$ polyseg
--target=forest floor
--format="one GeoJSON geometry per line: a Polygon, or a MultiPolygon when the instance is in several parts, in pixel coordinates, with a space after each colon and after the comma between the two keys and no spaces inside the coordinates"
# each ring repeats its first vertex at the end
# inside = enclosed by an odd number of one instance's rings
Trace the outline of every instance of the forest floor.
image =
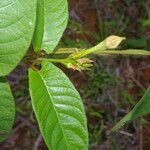
{"type": "MultiPolygon", "coordinates": [[[[146,89],[150,84],[150,57],[116,56],[93,56],[94,60],[94,67],[89,71],[79,72],[70,70],[63,68],[81,94],[85,107],[88,119],[88,124],[90,143],[90,150],[150,150],[150,117],[146,116],[145,118],[139,119],[127,125],[117,132],[113,133],[110,130],[122,117],[128,113],[141,97],[144,93],[146,89]]],[[[105,39],[107,37],[113,34],[127,37],[127,40],[124,46],[127,48],[137,48],[150,50],[150,1],[124,0],[69,0],[69,4],[70,18],[68,27],[58,47],[71,47],[86,48],[94,45],[105,39]]],[[[23,59],[16,69],[14,70],[8,78],[12,88],[16,102],[17,108],[16,120],[12,132],[7,140],[0,145],[0,150],[48,150],[44,143],[38,128],[32,108],[28,88],[28,77],[27,75],[28,65],[23,59]]]]}

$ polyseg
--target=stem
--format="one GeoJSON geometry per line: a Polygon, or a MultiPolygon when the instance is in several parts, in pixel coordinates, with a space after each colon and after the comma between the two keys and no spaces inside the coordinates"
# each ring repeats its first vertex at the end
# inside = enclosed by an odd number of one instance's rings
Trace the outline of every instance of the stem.
{"type": "Polygon", "coordinates": [[[129,50],[131,49],[127,50],[107,50],[95,51],[94,54],[114,54],[129,55],[145,55],[150,56],[150,51],[138,50],[134,49],[136,50],[131,50],[133,49],[129,50]]]}
{"type": "Polygon", "coordinates": [[[96,48],[94,47],[92,48],[90,48],[86,50],[79,51],[78,53],[72,54],[72,58],[76,59],[85,57],[85,56],[95,52],[96,50],[96,48]]]}
{"type": "Polygon", "coordinates": [[[135,49],[121,50],[108,50],[96,49],[96,47],[95,47],[85,50],[79,52],[73,55],[72,54],[72,58],[77,59],[75,58],[79,58],[86,57],[84,56],[94,53],[92,54],[106,55],[110,54],[114,54],[117,55],[115,54],[128,55],[145,55],[150,56],[150,51],[141,50],[135,49]]]}
{"type": "Polygon", "coordinates": [[[44,60],[49,62],[58,63],[63,63],[68,62],[68,59],[67,58],[63,59],[59,59],[47,58],[40,58],[37,60],[43,61],[44,60]]]}
{"type": "Polygon", "coordinates": [[[61,48],[56,51],[51,54],[66,54],[77,53],[78,51],[78,49],[76,48],[61,48]]]}

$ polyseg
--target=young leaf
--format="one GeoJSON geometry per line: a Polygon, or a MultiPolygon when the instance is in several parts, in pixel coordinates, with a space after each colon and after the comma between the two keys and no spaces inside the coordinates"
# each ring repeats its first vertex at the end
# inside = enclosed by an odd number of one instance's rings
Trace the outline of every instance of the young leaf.
{"type": "Polygon", "coordinates": [[[67,0],[37,0],[37,15],[36,26],[34,35],[33,40],[33,46],[35,51],[37,52],[43,49],[44,50],[48,53],[51,53],[54,49],[58,43],[66,27],[68,20],[68,5],[67,0]]]}
{"type": "Polygon", "coordinates": [[[6,75],[11,71],[14,69],[21,59],[25,54],[29,46],[32,39],[32,35],[34,30],[35,21],[36,13],[36,0],[0,0],[0,76],[2,76],[6,75]]]}
{"type": "Polygon", "coordinates": [[[95,49],[96,51],[110,49],[115,49],[120,45],[122,41],[127,40],[125,39],[127,38],[114,35],[112,35],[108,37],[103,41],[94,47],[92,48],[95,49]]]}
{"type": "Polygon", "coordinates": [[[150,89],[149,87],[145,94],[142,98],[135,106],[132,111],[128,114],[113,127],[112,131],[115,131],[119,129],[127,123],[137,118],[147,114],[150,113],[150,89]]]}
{"type": "Polygon", "coordinates": [[[37,119],[39,124],[39,127],[47,145],[49,149],[54,150],[88,150],[88,136],[86,120],[83,104],[80,97],[78,93],[72,84],[63,72],[59,69],[50,63],[44,63],[42,69],[39,71],[34,71],[30,68],[29,75],[29,79],[30,93],[31,95],[33,108],[37,119]]]}
{"type": "Polygon", "coordinates": [[[1,78],[0,79],[0,142],[4,141],[7,137],[12,127],[14,121],[15,113],[15,107],[14,100],[12,95],[11,90],[8,83],[6,82],[1,78]]]}

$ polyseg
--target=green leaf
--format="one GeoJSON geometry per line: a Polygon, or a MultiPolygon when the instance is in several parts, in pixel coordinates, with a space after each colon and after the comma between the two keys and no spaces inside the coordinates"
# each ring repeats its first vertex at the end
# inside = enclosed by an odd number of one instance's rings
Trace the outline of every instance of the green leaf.
{"type": "Polygon", "coordinates": [[[143,48],[148,47],[148,41],[149,43],[148,39],[144,38],[134,39],[136,38],[132,39],[128,39],[127,42],[127,46],[130,47],[134,48],[132,47],[137,48],[143,48]]]}
{"type": "Polygon", "coordinates": [[[29,75],[29,80],[30,92],[32,100],[32,103],[35,114],[38,121],[41,132],[49,149],[54,150],[88,150],[88,139],[87,124],[83,104],[80,96],[72,84],[63,72],[52,64],[50,63],[44,63],[42,69],[39,71],[34,71],[30,68],[29,75]]]}
{"type": "Polygon", "coordinates": [[[6,75],[12,71],[14,69],[21,59],[25,54],[30,44],[34,30],[36,14],[36,0],[0,0],[0,76],[2,76],[6,75]]]}
{"type": "Polygon", "coordinates": [[[41,50],[45,50],[47,53],[51,53],[57,45],[66,27],[68,20],[68,5],[67,0],[38,0],[37,7],[37,16],[35,32],[33,39],[33,45],[35,52],[37,52],[41,50]]]}
{"type": "Polygon", "coordinates": [[[115,131],[119,129],[125,125],[123,124],[125,124],[137,118],[145,115],[149,113],[150,113],[150,89],[149,87],[145,94],[142,98],[135,106],[131,112],[130,112],[121,120],[113,127],[112,131],[115,131]]]}
{"type": "Polygon", "coordinates": [[[9,84],[6,82],[1,78],[0,79],[0,142],[4,141],[7,137],[12,127],[14,121],[15,113],[15,107],[14,98],[13,98],[9,84]]]}

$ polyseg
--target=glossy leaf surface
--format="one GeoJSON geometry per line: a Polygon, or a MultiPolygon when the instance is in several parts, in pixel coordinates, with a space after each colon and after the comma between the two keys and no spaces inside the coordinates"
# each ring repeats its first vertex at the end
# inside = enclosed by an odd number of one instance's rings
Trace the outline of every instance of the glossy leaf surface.
{"type": "Polygon", "coordinates": [[[41,132],[46,142],[49,149],[54,150],[88,150],[88,136],[86,120],[85,114],[82,102],[80,97],[78,93],[72,84],[63,72],[51,63],[44,63],[42,69],[39,71],[34,71],[30,68],[29,75],[29,82],[33,108],[40,127],[41,132]]]}

